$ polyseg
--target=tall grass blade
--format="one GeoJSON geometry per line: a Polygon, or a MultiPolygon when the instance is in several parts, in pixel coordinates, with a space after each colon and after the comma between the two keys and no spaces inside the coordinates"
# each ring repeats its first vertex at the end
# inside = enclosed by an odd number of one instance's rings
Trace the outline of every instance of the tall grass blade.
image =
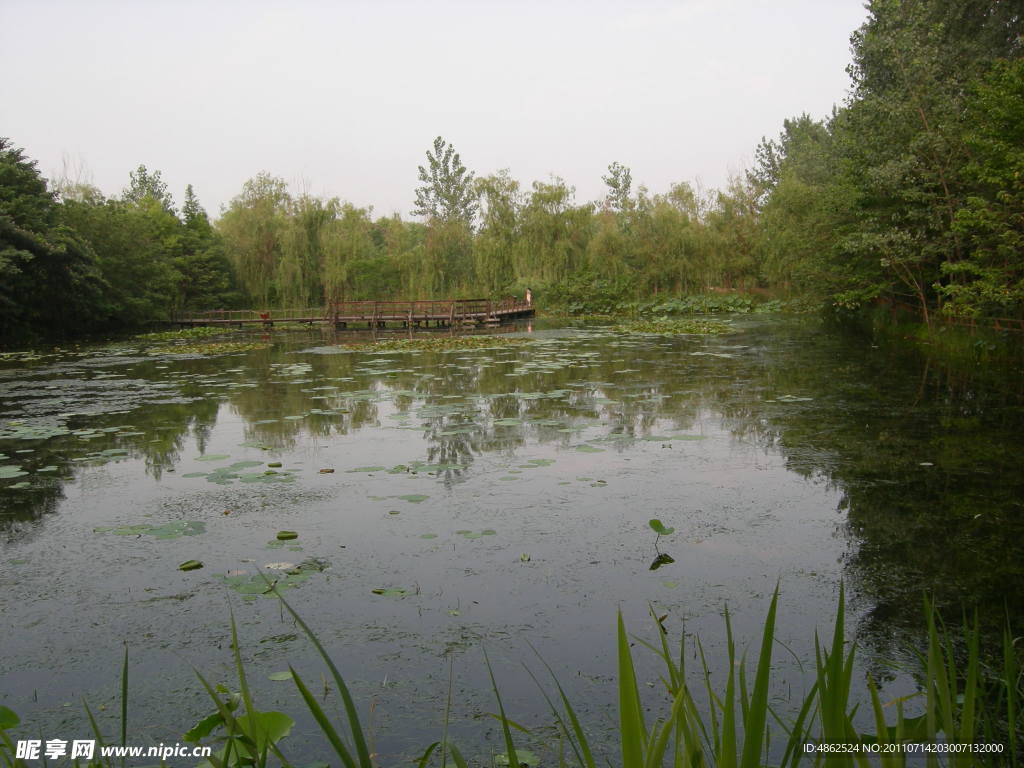
{"type": "Polygon", "coordinates": [[[551,668],[534,647],[529,645],[548,672],[557,689],[567,717],[571,726],[571,731],[546,692],[531,671],[527,668],[528,672],[540,689],[576,756],[578,763],[585,768],[597,768],[586,736],[575,712],[568,698],[551,668]]]}
{"type": "Polygon", "coordinates": [[[424,753],[417,762],[417,768],[426,768],[429,760],[430,756],[441,743],[442,742],[434,742],[428,746],[424,753]]]}
{"type": "Polygon", "coordinates": [[[643,717],[638,688],[627,636],[621,611],[618,612],[618,677],[621,745],[623,768],[642,768],[647,732],[643,717]]]}
{"type": "Polygon", "coordinates": [[[346,768],[356,768],[356,763],[347,747],[321,706],[297,672],[289,664],[289,669],[293,680],[309,710],[341,761],[346,768]]]}
{"type": "MultiPolygon", "coordinates": [[[[127,740],[128,695],[128,646],[125,644],[122,667],[121,682],[121,746],[126,746],[127,740]]],[[[122,758],[122,766],[126,760],[122,758]]]]}
{"type": "Polygon", "coordinates": [[[261,574],[273,593],[308,637],[327,666],[343,701],[343,705],[347,716],[360,768],[373,768],[373,764],[368,752],[365,736],[359,721],[358,713],[350,692],[335,664],[322,645],[316,635],[274,586],[272,581],[267,578],[265,574],[261,574]]]}
{"type": "Polygon", "coordinates": [[[1003,674],[1006,687],[1006,703],[1005,707],[1007,720],[1009,746],[1013,766],[1019,765],[1018,725],[1019,710],[1018,695],[1021,678],[1021,671],[1019,661],[1014,646],[1014,641],[1008,620],[1003,637],[1003,674]]]}
{"type": "Polygon", "coordinates": [[[774,641],[775,618],[780,585],[776,584],[765,623],[753,690],[744,722],[744,745],[741,764],[742,768],[760,768],[767,720],[769,680],[771,671],[771,658],[774,641]]]}
{"type": "Polygon", "coordinates": [[[494,693],[496,697],[499,709],[502,728],[510,768],[517,768],[520,764],[517,756],[509,727],[509,722],[506,717],[500,695],[486,649],[482,646],[483,653],[494,693]]]}
{"type": "MultiPolygon", "coordinates": [[[[101,754],[105,745],[105,741],[100,730],[97,722],[86,700],[83,697],[83,706],[95,738],[98,749],[96,751],[101,754]]],[[[105,763],[108,767],[112,766],[112,760],[108,757],[105,763]]]]}
{"type": "MultiPolygon", "coordinates": [[[[735,648],[730,615],[727,608],[725,613],[726,629],[728,673],[725,697],[722,703],[721,741],[716,744],[715,752],[718,764],[723,768],[734,768],[737,764],[738,752],[736,734],[735,690],[736,668],[736,661],[735,648]]],[[[710,678],[708,674],[708,684],[710,693],[710,678]]]]}

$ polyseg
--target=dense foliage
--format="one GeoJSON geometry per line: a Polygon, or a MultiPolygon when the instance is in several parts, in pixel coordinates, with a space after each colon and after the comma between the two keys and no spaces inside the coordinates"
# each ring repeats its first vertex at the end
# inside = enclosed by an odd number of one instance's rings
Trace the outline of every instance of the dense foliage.
{"type": "Polygon", "coordinates": [[[291,191],[283,180],[262,172],[247,182],[213,224],[189,187],[180,213],[159,173],[138,166],[121,198],[108,198],[91,186],[62,183],[50,189],[33,164],[5,138],[0,143],[0,338],[141,324],[189,308],[320,306],[329,300],[519,295],[529,286],[544,303],[582,312],[615,312],[626,306],[690,295],[759,290],[853,309],[881,301],[909,305],[929,323],[936,317],[1024,320],[1024,25],[1018,3],[1000,0],[872,0],[867,22],[853,34],[852,93],[826,121],[804,115],[784,122],[779,138],[760,142],[752,168],[720,190],[705,190],[682,181],[661,194],[633,187],[631,170],[616,161],[608,167],[604,200],[577,203],[573,188],[557,176],[525,188],[505,170],[477,178],[445,139],[437,136],[419,173],[414,212],[424,223],[373,217],[371,209],[291,191]]]}

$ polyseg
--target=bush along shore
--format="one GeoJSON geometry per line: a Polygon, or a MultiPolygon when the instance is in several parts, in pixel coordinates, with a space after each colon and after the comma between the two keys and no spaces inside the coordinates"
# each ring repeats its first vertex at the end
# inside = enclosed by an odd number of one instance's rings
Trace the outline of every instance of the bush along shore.
{"type": "MultiPolygon", "coordinates": [[[[1019,645],[1007,626],[999,664],[983,663],[977,616],[955,630],[945,626],[930,603],[925,601],[926,648],[916,650],[918,693],[885,703],[875,681],[867,674],[868,701],[853,701],[857,648],[845,636],[845,599],[841,585],[831,641],[814,640],[816,676],[795,711],[778,711],[768,696],[773,682],[773,659],[779,650],[775,634],[778,586],[771,598],[757,647],[739,650],[727,609],[725,613],[725,678],[712,681],[711,664],[698,637],[688,649],[685,637],[673,651],[659,617],[651,610],[658,641],[635,640],[663,664],[661,708],[654,717],[636,676],[630,638],[620,612],[617,622],[617,754],[608,756],[607,764],[631,768],[675,767],[757,768],[770,766],[1019,766],[1022,731],[1020,707],[1024,686],[1019,645]],[[699,660],[695,669],[687,669],[687,658],[699,660]]],[[[575,766],[593,768],[605,763],[552,669],[540,658],[547,684],[533,676],[557,726],[557,741],[549,744],[507,714],[486,650],[482,648],[501,728],[503,753],[470,759],[448,737],[452,676],[439,737],[410,762],[422,768],[431,765],[575,766]],[[523,740],[541,751],[541,756],[523,747],[523,740]]],[[[211,746],[212,754],[201,766],[292,766],[286,740],[296,722],[286,713],[260,710],[250,690],[235,621],[231,615],[231,646],[236,679],[232,687],[213,683],[197,670],[197,679],[211,700],[212,712],[184,734],[183,741],[211,746]]],[[[338,667],[313,630],[267,579],[267,586],[316,650],[341,698],[344,718],[332,719],[305,680],[289,664],[288,675],[323,736],[323,761],[311,765],[372,768],[376,765],[356,703],[338,667]]],[[[29,768],[16,753],[16,742],[31,731],[10,708],[0,706],[0,767],[29,768]]],[[[128,744],[128,658],[126,650],[121,673],[120,744],[128,744]]],[[[87,702],[83,703],[98,746],[115,742],[104,734],[87,702]]],[[[114,758],[102,758],[88,764],[115,768],[114,758]]]]}

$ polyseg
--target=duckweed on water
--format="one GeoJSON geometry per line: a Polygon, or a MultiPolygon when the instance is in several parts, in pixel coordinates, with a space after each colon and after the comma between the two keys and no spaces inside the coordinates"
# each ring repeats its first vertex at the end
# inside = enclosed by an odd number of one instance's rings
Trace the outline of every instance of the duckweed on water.
{"type": "Polygon", "coordinates": [[[238,332],[234,328],[201,326],[181,329],[147,333],[136,335],[136,339],[152,341],[166,341],[198,339],[238,332]]]}
{"type": "Polygon", "coordinates": [[[409,352],[418,351],[443,351],[520,346],[532,342],[532,340],[518,337],[475,336],[450,336],[446,335],[407,339],[386,339],[361,343],[353,343],[340,345],[342,349],[353,350],[409,352]]]}
{"type": "Polygon", "coordinates": [[[663,318],[635,320],[626,322],[613,327],[615,331],[622,333],[672,335],[692,334],[697,335],[719,335],[734,332],[734,327],[725,321],[684,318],[663,318]]]}
{"type": "Polygon", "coordinates": [[[269,344],[258,342],[207,342],[205,343],[196,343],[154,347],[147,350],[147,354],[152,356],[167,355],[196,355],[211,356],[238,353],[269,348],[269,344]]]}
{"type": "Polygon", "coordinates": [[[204,522],[198,521],[176,521],[157,526],[150,524],[141,524],[116,527],[95,527],[93,532],[124,536],[140,536],[144,535],[151,536],[157,539],[174,539],[184,536],[195,536],[206,532],[206,526],[204,522]]]}

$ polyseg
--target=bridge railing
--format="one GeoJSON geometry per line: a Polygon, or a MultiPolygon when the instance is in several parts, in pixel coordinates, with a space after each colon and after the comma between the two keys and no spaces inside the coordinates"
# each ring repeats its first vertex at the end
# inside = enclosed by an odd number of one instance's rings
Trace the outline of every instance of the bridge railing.
{"type": "Polygon", "coordinates": [[[394,300],[386,301],[362,300],[329,302],[326,306],[291,308],[228,310],[182,311],[174,314],[171,321],[190,323],[226,323],[278,322],[319,320],[328,321],[370,321],[405,320],[419,321],[445,319],[453,321],[460,318],[494,317],[532,309],[532,305],[521,299],[511,297],[503,299],[394,300]]]}

